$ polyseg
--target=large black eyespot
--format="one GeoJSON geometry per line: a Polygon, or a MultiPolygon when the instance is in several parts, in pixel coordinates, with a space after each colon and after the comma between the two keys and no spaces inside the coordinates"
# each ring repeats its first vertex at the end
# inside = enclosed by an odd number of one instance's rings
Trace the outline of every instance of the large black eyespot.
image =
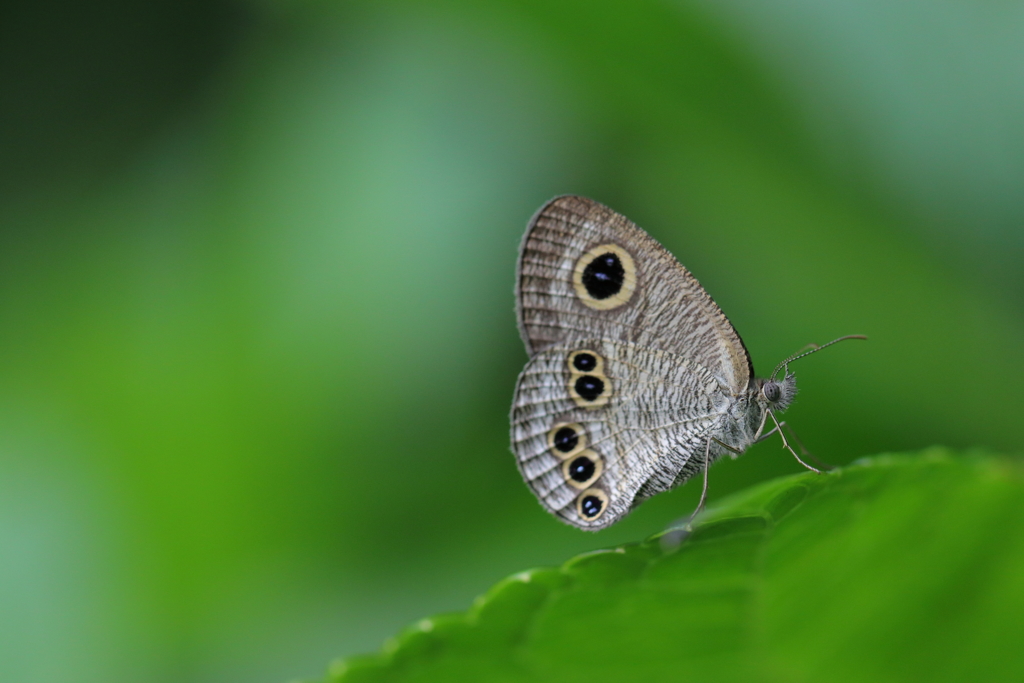
{"type": "Polygon", "coordinates": [[[582,275],[582,282],[587,291],[594,299],[601,300],[611,297],[618,293],[622,288],[625,276],[625,270],[619,258],[615,253],[609,252],[596,256],[584,269],[582,275]]]}
{"type": "Polygon", "coordinates": [[[584,372],[589,372],[595,369],[597,365],[597,360],[595,356],[589,353],[582,352],[584,353],[578,353],[573,359],[573,366],[578,370],[584,372]]]}
{"type": "Polygon", "coordinates": [[[594,401],[604,392],[604,382],[596,376],[590,375],[583,375],[577,379],[574,386],[576,393],[586,401],[594,401]]]}
{"type": "Polygon", "coordinates": [[[596,469],[595,463],[589,458],[585,456],[581,456],[576,458],[569,464],[568,469],[569,476],[574,480],[581,483],[586,482],[592,478],[596,469]]]}
{"type": "Polygon", "coordinates": [[[627,304],[630,300],[638,284],[637,266],[629,252],[618,244],[601,244],[593,247],[581,255],[575,263],[572,275],[573,288],[578,299],[583,305],[596,310],[611,310],[627,304]]]}
{"type": "Polygon", "coordinates": [[[775,382],[766,382],[763,386],[762,390],[764,395],[769,401],[774,402],[779,400],[781,393],[780,386],[775,382]]]}
{"type": "Polygon", "coordinates": [[[594,518],[600,514],[604,505],[604,501],[596,495],[587,495],[582,500],[580,504],[580,510],[583,515],[588,518],[594,518]]]}
{"type": "Polygon", "coordinates": [[[564,453],[569,453],[579,444],[579,436],[576,431],[571,427],[566,426],[557,430],[553,438],[555,448],[564,453]]]}

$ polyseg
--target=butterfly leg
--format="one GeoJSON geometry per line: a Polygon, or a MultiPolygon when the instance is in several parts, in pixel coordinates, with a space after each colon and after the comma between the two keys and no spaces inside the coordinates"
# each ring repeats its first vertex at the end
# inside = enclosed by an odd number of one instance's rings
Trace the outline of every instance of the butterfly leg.
{"type": "Polygon", "coordinates": [[[670,530],[661,536],[660,541],[663,550],[667,552],[674,551],[692,531],[691,521],[704,509],[708,487],[708,471],[710,463],[710,444],[714,437],[709,437],[706,443],[704,464],[702,493],[696,509],[686,518],[670,525],[670,530]]]}
{"type": "MultiPolygon", "coordinates": [[[[760,435],[753,443],[759,443],[766,440],[774,434],[780,429],[774,428],[769,431],[760,435]]],[[[787,425],[785,421],[784,421],[779,424],[783,425],[787,425]]]]}
{"type": "Polygon", "coordinates": [[[802,455],[812,460],[825,470],[832,470],[836,467],[823,462],[807,449],[794,430],[785,420],[778,422],[778,427],[772,429],[768,432],[761,435],[755,440],[755,444],[765,440],[780,430],[780,428],[789,430],[789,434],[795,441],[802,455]]]}
{"type": "Polygon", "coordinates": [[[818,458],[811,452],[805,446],[796,433],[792,426],[784,420],[779,423],[781,427],[787,429],[791,438],[794,439],[802,455],[814,461],[818,466],[827,471],[836,469],[836,466],[824,462],[818,458]]]}
{"type": "Polygon", "coordinates": [[[740,455],[742,455],[742,451],[738,449],[733,447],[726,443],[714,437],[711,437],[713,441],[722,447],[729,451],[730,458],[734,460],[740,455]]]}
{"type": "Polygon", "coordinates": [[[708,475],[710,455],[710,445],[713,438],[709,436],[706,444],[703,475],[703,484],[701,496],[697,507],[691,515],[690,517],[690,521],[703,510],[705,505],[708,486],[708,475]]]}
{"type": "Polygon", "coordinates": [[[773,412],[769,409],[767,412],[775,424],[775,429],[771,430],[768,435],[777,431],[782,439],[784,448],[786,448],[794,457],[799,463],[809,470],[821,474],[821,471],[809,465],[800,458],[790,445],[786,437],[785,433],[773,412]]]}

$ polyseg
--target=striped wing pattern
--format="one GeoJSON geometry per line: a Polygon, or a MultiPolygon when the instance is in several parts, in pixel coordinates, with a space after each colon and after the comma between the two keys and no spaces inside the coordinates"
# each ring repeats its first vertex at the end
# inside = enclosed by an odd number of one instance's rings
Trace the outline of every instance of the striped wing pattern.
{"type": "Polygon", "coordinates": [[[748,353],[727,318],[691,274],[664,248],[626,218],[599,203],[582,197],[566,196],[550,200],[531,220],[522,244],[517,276],[517,316],[521,336],[531,359],[518,380],[511,418],[511,440],[521,474],[544,507],[564,521],[588,531],[603,528],[617,521],[646,497],[679,484],[704,466],[704,452],[711,436],[721,433],[736,397],[746,391],[753,373],[748,353]],[[585,465],[601,464],[592,478],[572,481],[569,459],[574,452],[558,453],[553,435],[568,422],[589,445],[585,465]],[[587,404],[572,381],[582,376],[570,365],[582,349],[595,354],[604,383],[600,400],[587,404]],[[585,266],[590,264],[616,280],[607,293],[585,266]],[[588,515],[587,502],[600,502],[600,512],[588,515]]]}
{"type": "Polygon", "coordinates": [[[632,342],[651,348],[665,350],[696,361],[721,377],[737,394],[745,390],[753,373],[746,349],[729,321],[693,276],[667,250],[629,220],[605,206],[580,196],[562,196],[549,202],[531,219],[521,248],[517,290],[517,311],[521,336],[530,354],[554,344],[595,335],[632,342]],[[596,311],[581,303],[573,289],[571,276],[576,260],[590,248],[607,242],[621,244],[637,260],[637,293],[629,304],[611,311],[596,311]]]}
{"type": "Polygon", "coordinates": [[[520,375],[512,413],[512,442],[522,476],[545,508],[568,523],[589,530],[601,529],[617,521],[639,503],[638,493],[643,490],[645,496],[670,488],[686,470],[691,475],[703,464],[705,440],[728,408],[727,394],[713,373],[695,362],[665,351],[604,339],[590,339],[570,345],[557,345],[535,355],[520,375]],[[609,497],[608,510],[594,521],[581,517],[574,503],[580,492],[567,482],[561,471],[562,460],[549,447],[548,434],[553,424],[576,423],[584,428],[590,448],[604,460],[603,488],[609,497]],[[577,406],[570,396],[565,358],[576,348],[594,349],[605,358],[605,371],[614,392],[607,405],[595,410],[577,406]]]}

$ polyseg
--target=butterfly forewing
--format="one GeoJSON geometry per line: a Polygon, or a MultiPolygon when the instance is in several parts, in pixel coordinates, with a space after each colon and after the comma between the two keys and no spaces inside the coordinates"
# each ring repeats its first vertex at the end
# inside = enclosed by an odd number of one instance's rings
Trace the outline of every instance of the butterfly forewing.
{"type": "Polygon", "coordinates": [[[563,520],[584,529],[600,529],[617,521],[642,499],[679,483],[702,466],[707,439],[728,409],[731,400],[746,389],[752,373],[749,357],[736,331],[698,282],[669,252],[623,216],[590,199],[566,195],[550,201],[531,219],[521,248],[517,288],[518,326],[531,359],[519,379],[512,414],[512,442],[521,473],[542,504],[563,520]]]}
{"type": "Polygon", "coordinates": [[[532,218],[521,246],[517,290],[517,310],[520,332],[527,349],[531,354],[552,344],[593,336],[632,342],[655,349],[667,350],[694,360],[719,375],[737,393],[744,391],[752,375],[749,357],[738,334],[723,313],[695,279],[666,249],[625,217],[592,200],[577,196],[564,196],[551,200],[532,218]],[[590,272],[595,297],[585,287],[588,254],[596,258],[608,253],[620,263],[608,273],[590,272]],[[600,289],[600,275],[620,276],[622,287],[610,296],[600,289]]]}

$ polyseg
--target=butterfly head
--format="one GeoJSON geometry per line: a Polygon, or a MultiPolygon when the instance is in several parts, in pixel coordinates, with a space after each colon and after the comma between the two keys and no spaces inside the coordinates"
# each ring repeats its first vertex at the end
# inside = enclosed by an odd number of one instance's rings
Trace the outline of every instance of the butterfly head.
{"type": "Polygon", "coordinates": [[[781,412],[787,409],[797,393],[795,375],[787,372],[782,379],[778,380],[774,378],[759,380],[758,401],[774,411],[781,412]]]}

